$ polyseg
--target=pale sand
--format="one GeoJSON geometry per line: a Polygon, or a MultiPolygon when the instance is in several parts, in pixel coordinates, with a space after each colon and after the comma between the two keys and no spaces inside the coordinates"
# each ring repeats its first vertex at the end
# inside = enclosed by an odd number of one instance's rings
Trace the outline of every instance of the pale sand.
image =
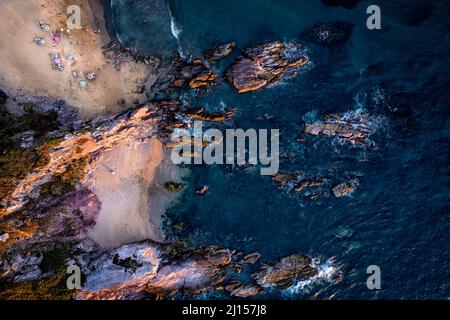
{"type": "Polygon", "coordinates": [[[158,140],[154,139],[142,142],[132,139],[105,153],[90,172],[92,176],[89,180],[89,186],[97,196],[102,204],[101,210],[95,226],[88,232],[88,236],[104,248],[112,248],[128,243],[148,239],[160,242],[164,242],[164,236],[161,230],[161,217],[170,203],[175,200],[176,195],[165,190],[163,183],[172,179],[177,180],[181,178],[178,168],[170,162],[170,158],[165,156],[163,146],[158,140]]]}
{"type": "Polygon", "coordinates": [[[111,64],[106,62],[102,52],[101,47],[110,41],[104,27],[103,10],[97,0],[0,0],[0,60],[2,64],[0,68],[0,88],[11,96],[19,94],[34,96],[49,96],[59,99],[65,99],[67,103],[79,109],[83,116],[89,116],[119,111],[121,107],[119,101],[123,98],[128,106],[132,103],[144,103],[145,95],[136,93],[137,86],[142,84],[149,78],[149,72],[145,65],[132,62],[123,65],[120,71],[116,70],[111,64]],[[79,5],[82,11],[81,15],[83,29],[66,32],[61,42],[53,47],[49,33],[40,29],[38,24],[40,19],[50,25],[51,30],[66,28],[66,10],[68,5],[79,5]],[[64,59],[65,70],[60,72],[51,69],[51,52],[57,52],[64,58],[70,51],[76,59],[73,63],[64,59]],[[85,75],[89,72],[96,72],[97,78],[93,81],[88,81],[88,88],[83,89],[79,87],[80,80],[85,80],[85,75]],[[45,37],[46,43],[43,48],[34,43],[35,37],[45,37]],[[73,71],[83,72],[83,77],[73,77],[73,71]]]}

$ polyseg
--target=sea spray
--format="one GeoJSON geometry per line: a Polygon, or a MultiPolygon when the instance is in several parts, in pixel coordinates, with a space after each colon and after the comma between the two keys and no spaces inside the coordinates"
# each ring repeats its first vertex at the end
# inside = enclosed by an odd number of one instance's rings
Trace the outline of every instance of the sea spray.
{"type": "Polygon", "coordinates": [[[312,260],[311,266],[318,269],[318,274],[310,278],[305,280],[299,281],[288,288],[284,290],[283,295],[290,297],[303,293],[307,293],[311,290],[313,286],[320,284],[330,284],[336,281],[341,273],[339,267],[335,265],[333,258],[328,259],[325,263],[321,263],[320,259],[316,259],[318,258],[312,260]]]}
{"type": "Polygon", "coordinates": [[[183,50],[181,44],[180,36],[183,30],[179,23],[178,23],[173,15],[171,10],[170,5],[168,5],[168,9],[170,17],[170,24],[171,32],[174,38],[177,40],[178,52],[181,58],[186,59],[187,59],[188,55],[183,50]]]}

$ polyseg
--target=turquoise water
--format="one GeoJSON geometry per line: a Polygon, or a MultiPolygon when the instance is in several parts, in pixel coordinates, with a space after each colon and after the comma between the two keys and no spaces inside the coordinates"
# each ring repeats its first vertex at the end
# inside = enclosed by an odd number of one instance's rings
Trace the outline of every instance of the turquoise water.
{"type": "MultiPolygon", "coordinates": [[[[337,198],[327,191],[315,200],[288,190],[281,190],[268,177],[260,176],[258,167],[190,166],[191,172],[186,179],[187,186],[179,202],[168,210],[168,222],[183,222],[184,229],[173,235],[195,245],[215,244],[248,252],[259,251],[266,261],[274,261],[285,255],[302,252],[325,261],[334,257],[333,264],[343,272],[343,281],[338,284],[317,284],[307,290],[299,290],[286,293],[269,293],[271,297],[300,299],[311,298],[320,290],[316,298],[421,299],[446,299],[450,295],[449,214],[449,110],[450,94],[448,57],[450,52],[449,30],[450,24],[446,2],[377,1],[382,10],[382,30],[372,31],[366,28],[366,2],[360,2],[354,9],[326,6],[320,1],[259,0],[239,1],[174,0],[170,1],[112,1],[113,24],[118,37],[123,43],[140,51],[170,56],[179,50],[186,56],[199,57],[202,50],[220,43],[236,41],[239,49],[266,40],[294,40],[304,43],[312,59],[312,64],[305,72],[279,85],[244,94],[237,94],[225,83],[206,94],[196,96],[187,91],[182,98],[194,106],[214,110],[235,107],[238,113],[230,124],[220,124],[220,128],[278,128],[281,132],[281,151],[290,155],[281,159],[280,171],[304,171],[311,175],[327,176],[332,184],[347,181],[349,177],[358,177],[360,185],[351,197],[337,198]],[[377,125],[377,131],[371,138],[375,144],[367,149],[340,144],[327,137],[309,137],[302,143],[298,141],[304,122],[320,119],[323,114],[367,111],[377,125]],[[349,43],[327,47],[306,41],[301,32],[315,23],[339,21],[355,24],[349,43]],[[366,288],[366,267],[375,264],[382,269],[382,290],[374,292],[366,288]],[[207,196],[195,195],[195,189],[206,184],[210,187],[207,196]]],[[[235,53],[213,68],[220,74],[235,57],[235,53]]]]}

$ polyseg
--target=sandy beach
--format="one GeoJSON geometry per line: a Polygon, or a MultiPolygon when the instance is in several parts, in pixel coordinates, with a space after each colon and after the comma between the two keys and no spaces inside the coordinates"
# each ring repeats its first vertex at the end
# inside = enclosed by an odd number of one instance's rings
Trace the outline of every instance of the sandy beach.
{"type": "Polygon", "coordinates": [[[150,75],[145,65],[130,62],[125,64],[118,70],[105,60],[101,48],[110,41],[105,28],[102,7],[97,0],[1,0],[0,5],[0,60],[2,64],[0,71],[0,88],[11,96],[23,95],[32,96],[48,96],[58,99],[65,99],[67,103],[79,109],[82,116],[90,116],[118,111],[125,107],[146,101],[143,93],[137,93],[138,86],[143,85],[150,75]],[[82,29],[68,31],[66,25],[67,16],[66,12],[68,5],[78,5],[81,9],[81,19],[82,29]],[[52,54],[60,55],[64,67],[62,71],[52,69],[52,54]],[[50,36],[55,30],[62,35],[60,42],[55,42],[50,36]],[[36,38],[43,38],[46,44],[42,46],[35,43],[36,38]],[[89,72],[95,72],[95,79],[91,81],[86,79],[89,72]],[[39,27],[40,20],[48,25],[47,31],[39,27]],[[87,87],[81,89],[79,81],[86,81],[87,87]]]}
{"type": "Polygon", "coordinates": [[[111,248],[137,241],[150,239],[159,242],[164,242],[164,235],[161,229],[161,218],[170,203],[176,199],[177,195],[168,191],[164,187],[164,183],[168,181],[177,181],[181,179],[181,172],[170,160],[165,154],[163,145],[157,139],[153,139],[143,142],[133,139],[129,139],[115,148],[107,152],[95,163],[88,179],[88,187],[95,193],[102,204],[100,213],[95,226],[88,232],[88,236],[105,248],[111,248]]]}

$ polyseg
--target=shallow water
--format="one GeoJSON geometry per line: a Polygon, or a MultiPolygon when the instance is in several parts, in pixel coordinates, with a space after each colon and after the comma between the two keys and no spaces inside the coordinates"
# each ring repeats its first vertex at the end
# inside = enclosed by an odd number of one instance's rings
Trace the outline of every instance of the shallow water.
{"type": "MultiPolygon", "coordinates": [[[[238,1],[172,0],[167,4],[163,1],[135,1],[113,0],[113,20],[119,39],[124,43],[144,52],[170,55],[179,50],[187,56],[199,56],[202,50],[219,43],[236,40],[239,48],[267,40],[296,40],[305,44],[314,64],[306,71],[280,85],[245,94],[236,94],[226,83],[205,95],[194,97],[188,93],[183,98],[195,106],[217,111],[227,105],[238,109],[233,122],[220,127],[251,128],[278,128],[281,132],[281,152],[291,152],[291,158],[281,158],[280,170],[285,171],[304,171],[311,175],[325,175],[335,184],[357,176],[361,184],[351,197],[336,198],[329,193],[312,200],[288,190],[280,190],[268,177],[260,176],[258,168],[241,168],[226,166],[190,166],[191,174],[186,178],[187,186],[178,204],[169,209],[167,214],[170,221],[183,222],[184,229],[175,235],[195,245],[215,244],[247,252],[259,251],[267,262],[291,253],[302,252],[327,260],[332,257],[343,273],[343,281],[338,284],[317,284],[308,290],[292,290],[287,293],[270,293],[276,297],[300,299],[312,297],[320,290],[318,297],[386,299],[401,298],[446,299],[450,294],[450,263],[449,259],[450,223],[448,200],[449,188],[449,64],[450,43],[448,32],[450,23],[444,2],[377,1],[382,11],[382,30],[372,31],[366,28],[366,2],[359,3],[353,10],[326,6],[319,1],[261,0],[238,1]],[[322,114],[352,112],[359,109],[367,111],[377,125],[372,147],[360,148],[340,144],[328,137],[309,137],[303,144],[296,140],[301,133],[304,121],[321,119],[322,114]],[[330,47],[316,45],[303,40],[300,33],[313,23],[338,21],[355,23],[352,39],[346,44],[330,47]],[[382,271],[382,290],[374,292],[366,288],[366,268],[370,265],[379,265],[382,271]],[[199,198],[193,190],[206,184],[210,186],[208,195],[199,198]],[[431,15],[420,17],[427,4],[434,3],[431,15]]],[[[216,67],[222,70],[234,59],[236,52],[216,67]]]]}

